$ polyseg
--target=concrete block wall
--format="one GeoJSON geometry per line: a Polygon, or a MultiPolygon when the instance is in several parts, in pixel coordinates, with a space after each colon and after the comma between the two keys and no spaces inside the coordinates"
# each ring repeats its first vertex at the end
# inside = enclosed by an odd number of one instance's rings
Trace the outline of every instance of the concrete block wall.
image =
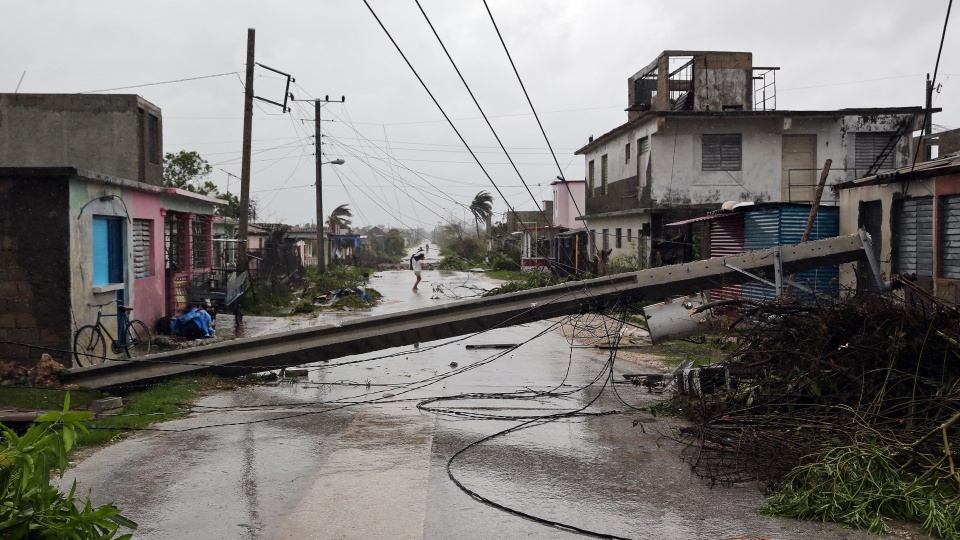
{"type": "Polygon", "coordinates": [[[0,340],[16,342],[27,346],[0,343],[0,360],[24,362],[29,363],[38,360],[43,352],[49,352],[51,356],[66,365],[70,365],[69,354],[43,350],[39,346],[70,351],[72,335],[70,315],[69,282],[68,244],[69,240],[68,189],[66,182],[42,181],[0,177],[0,340]]]}
{"type": "Polygon", "coordinates": [[[162,116],[159,108],[136,95],[130,94],[0,94],[0,167],[76,167],[158,186],[162,185],[162,116]]]}

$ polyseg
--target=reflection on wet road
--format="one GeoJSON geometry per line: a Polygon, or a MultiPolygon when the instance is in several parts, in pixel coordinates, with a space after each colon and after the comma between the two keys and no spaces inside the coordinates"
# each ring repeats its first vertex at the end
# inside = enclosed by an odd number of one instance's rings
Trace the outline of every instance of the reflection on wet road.
{"type": "MultiPolygon", "coordinates": [[[[480,335],[384,351],[311,366],[308,378],[278,385],[247,387],[202,398],[191,416],[157,427],[171,431],[145,433],[96,453],[69,472],[64,482],[77,478],[80,490],[92,489],[98,502],[114,501],[142,526],[135,538],[363,539],[378,538],[484,539],[493,538],[577,538],[579,533],[549,527],[484,504],[463,492],[448,478],[447,465],[452,456],[475,441],[526,421],[518,418],[579,410],[592,402],[586,412],[621,411],[615,415],[569,417],[534,425],[479,444],[458,455],[450,472],[470,490],[505,507],[543,519],[624,538],[719,538],[754,535],[776,538],[870,538],[835,526],[763,517],[754,510],[763,499],[754,486],[708,488],[690,474],[670,442],[656,432],[670,430],[667,422],[629,408],[651,403],[656,397],[605,377],[607,358],[593,349],[574,348],[546,322],[496,330],[480,335]],[[466,344],[523,343],[517,350],[467,349],[466,344]],[[467,396],[429,403],[444,414],[419,410],[416,404],[429,398],[467,396]],[[519,401],[495,394],[528,395],[550,392],[519,401]]],[[[391,272],[375,277],[373,286],[410,307],[443,301],[410,292],[410,272],[391,272]]],[[[427,280],[462,279],[464,274],[425,272],[427,280]]]]}

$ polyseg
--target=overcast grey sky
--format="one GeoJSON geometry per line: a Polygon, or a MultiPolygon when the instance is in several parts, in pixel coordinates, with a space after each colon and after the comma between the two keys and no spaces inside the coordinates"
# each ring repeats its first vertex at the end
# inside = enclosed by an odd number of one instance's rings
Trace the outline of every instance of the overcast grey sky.
{"type": "MultiPolygon", "coordinates": [[[[139,94],[163,110],[165,151],[196,150],[214,165],[213,181],[226,190],[229,172],[239,177],[247,27],[256,28],[256,61],[294,75],[296,98],[346,95],[346,103],[324,107],[325,160],[344,158],[345,166],[324,165],[324,214],[343,202],[355,210],[355,223],[431,228],[448,217],[464,218],[464,206],[482,189],[495,194],[497,213],[508,207],[472,159],[361,0],[333,0],[275,3],[244,1],[159,1],[19,2],[0,0],[0,92],[13,92],[24,71],[21,93],[73,93],[227,73],[223,76],[116,91],[139,94]]],[[[666,49],[752,51],[755,65],[782,67],[776,78],[779,110],[923,105],[924,74],[933,71],[948,0],[780,2],[757,0],[711,2],[598,0],[487,0],[568,179],[583,179],[583,159],[572,154],[591,135],[599,135],[626,121],[626,79],[666,49]]],[[[535,196],[530,196],[492,137],[413,0],[368,0],[484,164],[513,209],[533,209],[535,200],[551,199],[549,184],[559,174],[508,62],[481,0],[420,0],[535,196]]],[[[263,220],[300,224],[314,221],[313,103],[301,103],[288,115],[265,103],[254,110],[252,193],[260,202],[263,220]]],[[[935,130],[960,127],[960,49],[960,30],[954,13],[940,65],[935,106],[945,109],[934,117],[935,130]]],[[[258,67],[255,94],[275,100],[283,99],[282,80],[258,67]]],[[[228,189],[239,192],[235,178],[228,189]]]]}

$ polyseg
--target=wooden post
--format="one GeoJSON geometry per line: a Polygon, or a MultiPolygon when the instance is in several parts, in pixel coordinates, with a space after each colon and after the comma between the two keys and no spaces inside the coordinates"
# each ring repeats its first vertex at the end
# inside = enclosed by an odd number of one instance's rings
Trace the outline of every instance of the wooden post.
{"type": "MultiPolygon", "coordinates": [[[[812,231],[813,226],[815,222],[826,181],[832,164],[832,160],[827,158],[822,170],[808,219],[801,239],[801,243],[807,242],[812,231]]],[[[792,290],[792,285],[788,285],[784,296],[790,297],[792,290]]],[[[795,280],[796,275],[792,274],[789,279],[791,281],[795,280]]]]}
{"type": "Polygon", "coordinates": [[[248,28],[248,34],[244,104],[241,180],[241,190],[239,214],[239,230],[238,234],[240,239],[237,266],[240,273],[248,270],[247,244],[248,234],[251,150],[254,83],[255,41],[255,28],[248,28]]]}

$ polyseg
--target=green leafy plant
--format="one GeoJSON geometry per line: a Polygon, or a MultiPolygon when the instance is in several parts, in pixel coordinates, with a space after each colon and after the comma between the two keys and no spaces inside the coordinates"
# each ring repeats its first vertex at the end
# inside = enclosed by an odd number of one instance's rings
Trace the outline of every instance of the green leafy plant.
{"type": "Polygon", "coordinates": [[[878,534],[887,533],[885,517],[921,523],[925,530],[942,538],[960,539],[960,492],[956,483],[942,477],[932,470],[920,471],[905,469],[897,462],[899,451],[871,441],[862,441],[852,445],[829,448],[812,457],[808,462],[797,467],[788,474],[780,488],[760,510],[765,514],[821,521],[835,521],[878,534]]]}
{"type": "Polygon", "coordinates": [[[50,412],[40,416],[22,436],[2,424],[3,437],[0,443],[0,537],[13,539],[44,538],[67,539],[114,539],[123,540],[131,538],[131,534],[118,535],[121,526],[135,531],[137,524],[121,515],[120,511],[112,503],[94,509],[88,497],[81,505],[76,498],[76,481],[65,495],[49,481],[54,470],[62,477],[67,467],[67,455],[76,440],[78,432],[88,431],[81,421],[93,417],[90,412],[70,412],[69,392],[65,397],[63,412],[50,412]]]}
{"type": "Polygon", "coordinates": [[[555,285],[567,281],[567,279],[548,272],[533,271],[535,272],[521,273],[519,279],[509,281],[498,287],[485,292],[483,296],[493,296],[499,294],[555,285]]]}

